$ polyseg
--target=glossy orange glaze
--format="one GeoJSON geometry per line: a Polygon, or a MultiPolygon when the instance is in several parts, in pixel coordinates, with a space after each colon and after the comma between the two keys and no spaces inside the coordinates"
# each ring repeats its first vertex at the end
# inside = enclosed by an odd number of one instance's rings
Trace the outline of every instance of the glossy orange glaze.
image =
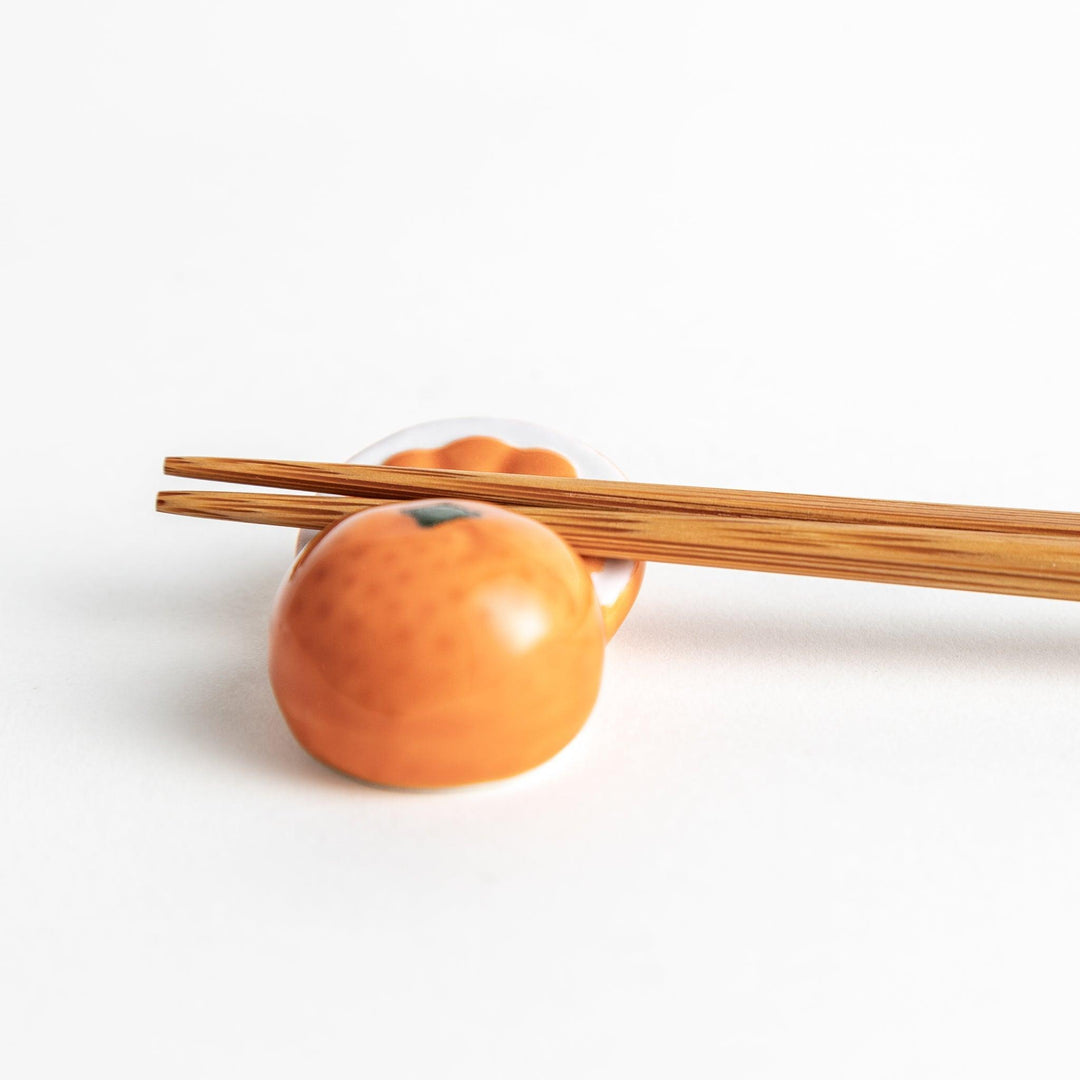
{"type": "Polygon", "coordinates": [[[491,505],[463,500],[428,500],[383,506],[347,517],[319,535],[301,554],[278,594],[271,629],[270,677],[279,705],[296,738],[313,756],[346,773],[372,782],[403,787],[441,787],[506,777],[540,764],[565,746],[583,725],[598,694],[605,640],[601,613],[583,561],[552,531],[533,520],[491,505]]]}
{"type": "Polygon", "coordinates": [[[439,448],[402,451],[386,459],[383,464],[392,466],[461,469],[465,470],[573,477],[577,475],[573,464],[562,455],[543,448],[518,449],[490,436],[471,436],[455,440],[439,448]]]}
{"type": "MultiPolygon", "coordinates": [[[[440,468],[533,475],[559,476],[572,478],[578,476],[575,467],[567,458],[557,452],[542,448],[517,448],[491,436],[471,436],[455,440],[439,448],[406,450],[390,456],[382,464],[401,467],[440,468]]],[[[626,617],[639,592],[644,572],[644,563],[634,563],[629,581],[612,604],[602,607],[606,636],[610,639],[626,617]]],[[[590,572],[598,570],[603,564],[603,559],[585,557],[583,561],[590,572]]]]}

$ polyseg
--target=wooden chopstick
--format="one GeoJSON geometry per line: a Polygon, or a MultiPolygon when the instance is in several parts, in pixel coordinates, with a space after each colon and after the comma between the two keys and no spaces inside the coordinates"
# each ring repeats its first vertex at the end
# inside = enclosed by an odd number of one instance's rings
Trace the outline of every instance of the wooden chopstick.
{"type": "MultiPolygon", "coordinates": [[[[550,526],[583,555],[681,563],[782,573],[1060,599],[1080,600],[1080,540],[1055,535],[915,525],[870,525],[841,522],[734,518],[635,509],[510,505],[514,509],[550,526]]],[[[386,501],[370,498],[268,494],[262,492],[159,492],[157,509],[165,513],[319,529],[346,515],[386,501]]]]}
{"type": "Polygon", "coordinates": [[[432,497],[458,497],[505,504],[700,515],[885,526],[918,527],[1080,538],[1080,514],[1074,513],[792,494],[698,487],[447,470],[208,457],[166,457],[165,474],[181,477],[385,499],[412,499],[432,497]]]}

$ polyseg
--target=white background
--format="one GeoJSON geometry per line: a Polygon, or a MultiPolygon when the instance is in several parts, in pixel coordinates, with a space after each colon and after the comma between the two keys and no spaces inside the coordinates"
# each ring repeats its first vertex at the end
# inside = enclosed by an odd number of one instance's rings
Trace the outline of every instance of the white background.
{"type": "Polygon", "coordinates": [[[6,1075],[499,1077],[724,1076],[920,1077],[1077,1075],[1080,947],[1080,607],[1063,603],[655,565],[608,657],[601,699],[583,735],[556,761],[521,779],[477,790],[412,796],[356,785],[307,759],[277,715],[265,676],[266,617],[294,537],[285,530],[160,517],[152,509],[165,453],[337,459],[408,423],[466,413],[522,417],[584,438],[641,480],[1080,510],[1076,422],[1080,319],[1080,73],[1074,3],[371,3],[115,2],[7,4],[0,33],[0,336],[3,452],[0,953],[6,1075]]]}

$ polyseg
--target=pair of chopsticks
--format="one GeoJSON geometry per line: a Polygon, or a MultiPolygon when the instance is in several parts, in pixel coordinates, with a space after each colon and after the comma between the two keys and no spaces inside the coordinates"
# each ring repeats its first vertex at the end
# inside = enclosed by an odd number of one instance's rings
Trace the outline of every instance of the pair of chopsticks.
{"type": "Polygon", "coordinates": [[[1080,514],[785,494],[696,487],[445,470],[206,457],[168,457],[163,471],[173,476],[321,493],[316,495],[199,491],[162,491],[157,496],[158,511],[198,517],[319,529],[351,513],[392,501],[432,498],[465,498],[500,504],[549,525],[582,555],[698,565],[1073,600],[1080,599],[1080,514]]]}

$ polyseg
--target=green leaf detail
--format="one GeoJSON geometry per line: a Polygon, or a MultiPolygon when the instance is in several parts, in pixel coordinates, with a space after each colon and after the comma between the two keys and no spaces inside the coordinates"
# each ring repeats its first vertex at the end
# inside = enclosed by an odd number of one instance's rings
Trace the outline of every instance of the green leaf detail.
{"type": "Polygon", "coordinates": [[[420,526],[427,528],[460,518],[473,518],[482,516],[475,511],[451,502],[432,503],[403,508],[402,512],[413,517],[420,526]]]}

